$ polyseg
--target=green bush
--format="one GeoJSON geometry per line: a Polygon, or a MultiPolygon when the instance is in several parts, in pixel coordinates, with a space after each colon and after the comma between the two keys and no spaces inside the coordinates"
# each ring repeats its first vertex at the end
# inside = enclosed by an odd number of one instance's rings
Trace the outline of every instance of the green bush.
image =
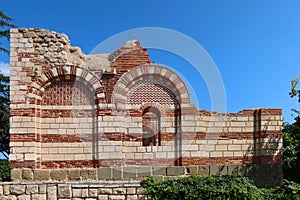
{"type": "Polygon", "coordinates": [[[284,158],[283,162],[283,166],[284,178],[293,181],[300,183],[300,148],[300,116],[295,117],[295,122],[291,124],[285,123],[284,122],[282,131],[283,135],[283,147],[282,149],[284,158]]]}
{"type": "Polygon", "coordinates": [[[250,200],[258,200],[263,199],[264,193],[254,185],[252,181],[245,177],[241,176],[226,175],[222,176],[215,176],[201,177],[192,175],[194,176],[179,178],[175,180],[156,181],[151,177],[146,178],[140,183],[146,187],[145,192],[146,195],[150,195],[152,200],[197,200],[202,199],[225,200],[237,199],[250,200]]]}
{"type": "Polygon", "coordinates": [[[300,185],[299,183],[291,182],[293,181],[284,180],[282,184],[279,186],[265,191],[265,199],[270,200],[300,200],[300,185]]]}
{"type": "Polygon", "coordinates": [[[0,180],[5,181],[6,181],[10,180],[10,164],[8,160],[6,160],[0,159],[0,180]]]}

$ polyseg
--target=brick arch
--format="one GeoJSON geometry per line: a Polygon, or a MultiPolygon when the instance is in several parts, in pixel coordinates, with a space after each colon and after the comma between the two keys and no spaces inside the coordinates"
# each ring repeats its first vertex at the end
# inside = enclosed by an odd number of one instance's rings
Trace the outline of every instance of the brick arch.
{"type": "Polygon", "coordinates": [[[158,111],[160,116],[163,117],[166,115],[166,111],[165,108],[164,108],[159,104],[151,102],[147,102],[149,103],[145,103],[141,105],[139,109],[142,114],[147,110],[153,108],[158,111]]]}
{"type": "Polygon", "coordinates": [[[134,69],[130,71],[125,74],[120,78],[115,86],[112,98],[112,102],[122,104],[126,104],[127,98],[129,93],[133,87],[144,81],[155,81],[165,86],[175,94],[176,98],[176,104],[190,104],[190,96],[187,88],[185,84],[182,80],[176,73],[169,69],[161,66],[155,65],[145,65],[134,69]]]}
{"type": "MultiPolygon", "coordinates": [[[[92,87],[95,92],[95,99],[97,99],[99,104],[100,103],[106,103],[104,89],[99,79],[93,74],[87,70],[85,69],[73,66],[66,66],[64,67],[57,67],[44,72],[38,79],[37,77],[37,81],[32,84],[32,92],[30,93],[33,93],[37,99],[40,99],[42,95],[49,86],[54,82],[66,81],[71,80],[75,81],[78,80],[82,80],[92,87]]],[[[26,96],[33,97],[30,94],[26,96]]]]}
{"type": "Polygon", "coordinates": [[[142,125],[143,133],[142,138],[143,146],[152,146],[152,145],[156,146],[156,145],[160,146],[161,144],[160,130],[161,128],[161,113],[159,109],[155,107],[151,106],[149,106],[144,109],[142,113],[142,125]],[[149,133],[153,133],[152,134],[150,137],[149,133]],[[153,117],[151,117],[149,119],[149,115],[153,117]],[[155,117],[152,116],[154,115],[155,117]],[[146,136],[145,134],[146,132],[146,136]]]}

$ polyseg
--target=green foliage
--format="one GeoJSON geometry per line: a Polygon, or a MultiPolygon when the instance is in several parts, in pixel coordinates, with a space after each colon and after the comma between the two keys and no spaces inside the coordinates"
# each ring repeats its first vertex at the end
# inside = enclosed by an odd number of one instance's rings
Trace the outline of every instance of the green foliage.
{"type": "Polygon", "coordinates": [[[9,77],[4,75],[0,73],[0,153],[2,153],[8,160],[9,150],[9,114],[10,116],[9,107],[10,102],[9,95],[9,77]]]}
{"type": "Polygon", "coordinates": [[[264,188],[258,189],[247,177],[231,175],[215,176],[201,177],[192,175],[194,176],[179,178],[175,180],[156,181],[151,177],[145,178],[141,183],[142,186],[146,187],[145,194],[150,196],[152,200],[198,200],[202,199],[209,200],[264,200],[300,200],[300,184],[291,181],[285,180],[283,182],[280,186],[269,189],[264,188]]]}
{"type": "Polygon", "coordinates": [[[300,200],[300,184],[290,181],[286,180],[285,179],[281,185],[275,188],[272,188],[267,191],[265,191],[265,199],[268,200],[300,200]]]}
{"type": "Polygon", "coordinates": [[[0,180],[5,181],[11,180],[10,179],[10,165],[8,160],[1,160],[0,158],[0,180]]]}
{"type": "MultiPolygon", "coordinates": [[[[12,19],[3,13],[4,12],[0,10],[0,38],[4,38],[9,39],[9,29],[13,27],[15,26],[11,24],[10,25],[10,21],[12,21],[12,19]]],[[[8,53],[10,52],[6,49],[2,47],[1,48],[2,44],[0,41],[0,51],[8,53]]]]}
{"type": "Polygon", "coordinates": [[[298,102],[300,102],[300,90],[298,90],[296,89],[298,82],[300,79],[300,77],[298,77],[294,79],[291,81],[291,91],[289,93],[292,98],[296,96],[298,96],[298,102]]]}
{"type": "Polygon", "coordinates": [[[284,178],[290,180],[298,182],[300,182],[300,169],[299,171],[300,165],[300,118],[299,116],[295,118],[295,122],[291,124],[285,123],[284,122],[282,133],[283,131],[283,150],[282,148],[284,158],[283,162],[284,178]]]}
{"type": "MultiPolygon", "coordinates": [[[[291,92],[290,90],[289,94],[291,98],[296,97],[298,97],[298,101],[300,104],[300,91],[298,88],[297,90],[297,85],[300,79],[300,76],[296,78],[291,81],[291,92]]],[[[300,114],[300,110],[296,109],[297,108],[292,108],[291,110],[298,114],[299,116],[300,114]]]]}
{"type": "MultiPolygon", "coordinates": [[[[295,122],[291,124],[287,123],[283,123],[283,127],[282,131],[283,135],[283,158],[284,158],[283,162],[284,178],[290,180],[295,181],[300,183],[300,144],[300,110],[293,108],[292,110],[299,115],[295,118],[295,122]]],[[[297,89],[297,85],[300,79],[300,77],[296,77],[298,78],[293,79],[291,83],[291,90],[289,93],[290,97],[298,97],[298,102],[300,102],[300,90],[297,89]]]]}
{"type": "Polygon", "coordinates": [[[150,195],[152,200],[196,200],[203,199],[226,200],[235,199],[252,200],[256,200],[263,199],[263,192],[256,187],[248,178],[240,176],[226,175],[222,176],[213,176],[205,177],[193,176],[181,178],[174,180],[156,181],[151,177],[146,178],[142,181],[142,185],[146,185],[145,194],[150,195]]]}
{"type": "Polygon", "coordinates": [[[295,118],[295,122],[292,124],[284,123],[282,132],[283,132],[283,144],[284,162],[284,166],[285,166],[289,168],[296,166],[299,164],[300,149],[300,118],[299,116],[295,118]]]}
{"type": "MultiPolygon", "coordinates": [[[[2,153],[8,160],[9,150],[9,102],[10,104],[9,95],[9,78],[8,76],[4,76],[0,70],[0,153],[2,153]]],[[[5,39],[9,39],[9,28],[16,27],[9,22],[13,20],[12,19],[6,15],[0,9],[0,39],[4,38],[5,39]]],[[[0,41],[0,52],[1,52],[9,53],[10,52],[6,49],[2,47],[2,43],[0,41]]]]}

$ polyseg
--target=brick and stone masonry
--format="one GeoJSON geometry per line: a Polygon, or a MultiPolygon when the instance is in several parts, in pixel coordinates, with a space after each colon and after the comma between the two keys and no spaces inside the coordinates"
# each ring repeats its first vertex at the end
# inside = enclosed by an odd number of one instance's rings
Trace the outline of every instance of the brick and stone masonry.
{"type": "Polygon", "coordinates": [[[11,29],[10,76],[11,101],[10,158],[13,181],[56,181],[136,179],[149,175],[162,179],[169,176],[185,175],[195,173],[200,175],[219,174],[244,174],[254,179],[257,185],[268,186],[279,183],[282,178],[281,164],[282,160],[282,136],[281,132],[282,120],[281,109],[260,108],[248,109],[235,113],[220,113],[198,110],[195,105],[190,104],[190,97],[187,87],[180,77],[171,69],[151,63],[147,51],[137,40],[128,41],[113,53],[105,54],[85,55],[79,47],[72,47],[67,35],[37,28],[11,29]]]}

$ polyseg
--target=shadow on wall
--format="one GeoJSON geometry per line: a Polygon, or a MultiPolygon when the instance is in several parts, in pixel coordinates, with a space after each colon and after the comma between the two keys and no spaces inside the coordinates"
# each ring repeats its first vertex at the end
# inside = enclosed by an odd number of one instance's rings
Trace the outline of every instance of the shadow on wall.
{"type": "MultiPolygon", "coordinates": [[[[253,161],[254,165],[245,171],[245,175],[249,177],[254,180],[255,184],[260,187],[272,187],[278,185],[282,182],[283,176],[282,163],[282,154],[280,145],[282,144],[281,141],[282,135],[273,135],[267,133],[268,128],[271,124],[271,119],[261,119],[261,111],[257,110],[254,114],[254,120],[253,143],[254,141],[253,150],[254,154],[252,158],[256,159],[253,161]],[[271,156],[273,159],[266,159],[271,156]],[[278,160],[279,157],[281,160],[278,160]]],[[[251,152],[252,149],[250,149],[246,152],[251,152]]],[[[247,154],[244,156],[248,156],[247,154]]]]}
{"type": "Polygon", "coordinates": [[[283,167],[282,163],[274,162],[265,159],[264,155],[268,154],[269,155],[274,155],[274,159],[276,158],[277,150],[280,143],[280,138],[256,138],[253,145],[254,151],[254,156],[252,161],[248,159],[253,153],[252,147],[249,147],[245,156],[244,155],[244,160],[249,161],[254,164],[248,165],[243,165],[239,167],[240,174],[242,174],[248,177],[253,180],[256,186],[269,188],[280,185],[282,181],[283,177],[283,167]],[[271,148],[272,145],[272,150],[271,148]]]}
{"type": "Polygon", "coordinates": [[[253,139],[253,143],[249,145],[243,157],[243,165],[234,165],[212,166],[209,167],[209,174],[212,175],[214,174],[219,175],[230,174],[239,175],[243,175],[248,177],[253,180],[256,186],[261,187],[265,187],[269,188],[282,184],[283,176],[282,151],[281,153],[282,138],[281,134],[276,133],[268,132],[268,126],[270,126],[271,120],[264,119],[263,124],[262,123],[261,115],[260,111],[256,111],[254,114],[253,139]]]}

